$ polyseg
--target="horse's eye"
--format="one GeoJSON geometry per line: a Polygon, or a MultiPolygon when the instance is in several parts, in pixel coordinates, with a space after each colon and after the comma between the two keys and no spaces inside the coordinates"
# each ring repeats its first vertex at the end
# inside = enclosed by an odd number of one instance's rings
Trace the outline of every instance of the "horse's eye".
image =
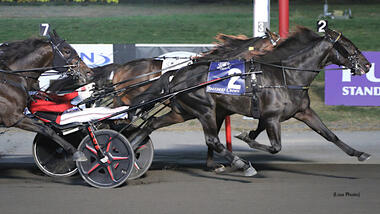
{"type": "Polygon", "coordinates": [[[69,50],[65,50],[65,54],[70,54],[72,52],[69,50]]]}

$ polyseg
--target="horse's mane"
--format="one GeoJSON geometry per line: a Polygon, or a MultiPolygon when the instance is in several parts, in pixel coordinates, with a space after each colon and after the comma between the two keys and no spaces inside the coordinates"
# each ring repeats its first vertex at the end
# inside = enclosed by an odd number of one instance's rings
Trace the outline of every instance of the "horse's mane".
{"type": "Polygon", "coordinates": [[[199,57],[198,60],[207,60],[211,61],[213,60],[228,59],[237,55],[247,50],[251,46],[259,39],[258,37],[250,38],[244,35],[240,35],[236,36],[223,34],[218,34],[215,38],[219,41],[218,45],[215,48],[199,57]]]}
{"type": "Polygon", "coordinates": [[[23,57],[28,54],[44,45],[49,44],[47,43],[49,42],[44,39],[36,38],[31,38],[24,40],[20,41],[6,42],[1,44],[0,47],[0,64],[4,64],[7,65],[12,62],[16,61],[18,59],[23,57]]]}
{"type": "Polygon", "coordinates": [[[296,26],[295,30],[293,31],[287,39],[282,42],[275,48],[271,51],[268,52],[264,55],[259,56],[258,59],[261,61],[276,63],[286,59],[293,55],[298,53],[305,48],[310,46],[315,43],[319,41],[323,38],[308,28],[301,26],[296,26]]]}

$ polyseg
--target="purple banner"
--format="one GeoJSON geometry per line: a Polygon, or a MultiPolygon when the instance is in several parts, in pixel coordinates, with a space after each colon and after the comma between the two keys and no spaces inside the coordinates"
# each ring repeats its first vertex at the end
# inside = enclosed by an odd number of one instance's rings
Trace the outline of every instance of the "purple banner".
{"type": "MultiPolygon", "coordinates": [[[[367,74],[359,76],[352,76],[350,70],[347,69],[342,71],[340,70],[329,70],[325,71],[325,105],[336,105],[359,106],[380,106],[380,52],[363,52],[372,65],[371,69],[367,74]]],[[[336,68],[336,65],[332,65],[325,68],[336,68]]]]}

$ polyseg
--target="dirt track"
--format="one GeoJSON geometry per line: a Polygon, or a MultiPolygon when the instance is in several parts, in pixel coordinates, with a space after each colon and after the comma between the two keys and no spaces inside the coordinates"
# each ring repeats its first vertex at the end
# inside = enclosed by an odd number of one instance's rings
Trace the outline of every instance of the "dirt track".
{"type": "Polygon", "coordinates": [[[218,175],[205,171],[198,165],[177,165],[173,169],[159,163],[154,163],[153,167],[145,177],[134,181],[129,181],[127,185],[111,190],[96,189],[88,186],[77,176],[64,179],[55,179],[44,176],[31,164],[21,164],[9,166],[5,164],[0,164],[0,201],[1,213],[146,213],[270,213],[274,214],[315,213],[361,213],[365,214],[378,213],[380,209],[380,165],[327,165],[279,164],[273,165],[261,164],[257,166],[261,174],[255,178],[241,177],[237,172],[226,175],[218,175]]]}
{"type": "MultiPolygon", "coordinates": [[[[353,147],[370,153],[374,156],[365,164],[361,164],[355,159],[348,156],[313,132],[283,132],[283,150],[278,156],[250,150],[244,143],[234,140],[233,145],[234,151],[242,157],[253,162],[259,173],[258,177],[249,178],[241,176],[241,172],[232,172],[221,176],[205,170],[204,164],[206,149],[201,131],[175,132],[162,131],[153,133],[152,138],[155,145],[155,157],[151,170],[142,178],[132,181],[117,189],[103,190],[90,187],[78,176],[58,179],[44,176],[34,164],[30,153],[33,134],[14,132],[2,137],[2,150],[7,145],[12,154],[4,154],[0,160],[0,201],[1,213],[126,213],[130,214],[139,213],[267,213],[275,214],[314,213],[378,213],[380,209],[380,152],[378,132],[337,132],[338,136],[353,147]]],[[[267,138],[264,134],[258,138],[260,142],[266,143],[267,138]]]]}

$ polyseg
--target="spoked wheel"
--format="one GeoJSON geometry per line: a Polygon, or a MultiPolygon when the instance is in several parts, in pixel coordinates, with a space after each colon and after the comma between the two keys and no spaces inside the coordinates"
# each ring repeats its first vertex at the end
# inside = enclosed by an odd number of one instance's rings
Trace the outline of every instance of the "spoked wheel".
{"type": "MultiPolygon", "coordinates": [[[[37,134],[34,139],[32,151],[33,151],[33,156],[36,164],[43,173],[50,176],[57,177],[67,177],[72,175],[76,173],[77,171],[76,165],[74,161],[72,161],[72,155],[67,152],[59,145],[53,141],[51,139],[40,134],[37,134]]],[[[63,137],[66,141],[70,142],[76,148],[83,137],[83,134],[81,132],[77,132],[63,137]]]]}
{"type": "Polygon", "coordinates": [[[106,157],[99,159],[91,138],[90,136],[85,137],[79,145],[78,150],[83,152],[86,156],[88,160],[84,162],[77,162],[77,167],[83,179],[92,186],[99,188],[111,188],[116,187],[124,183],[128,178],[132,171],[134,162],[134,153],[128,140],[124,136],[113,130],[104,129],[93,132],[100,147],[106,157]]]}
{"type": "Polygon", "coordinates": [[[152,163],[154,155],[154,149],[153,144],[150,138],[148,137],[147,137],[144,143],[146,143],[135,150],[135,161],[132,172],[128,179],[136,179],[140,177],[146,173],[146,172],[150,167],[152,163]]]}

